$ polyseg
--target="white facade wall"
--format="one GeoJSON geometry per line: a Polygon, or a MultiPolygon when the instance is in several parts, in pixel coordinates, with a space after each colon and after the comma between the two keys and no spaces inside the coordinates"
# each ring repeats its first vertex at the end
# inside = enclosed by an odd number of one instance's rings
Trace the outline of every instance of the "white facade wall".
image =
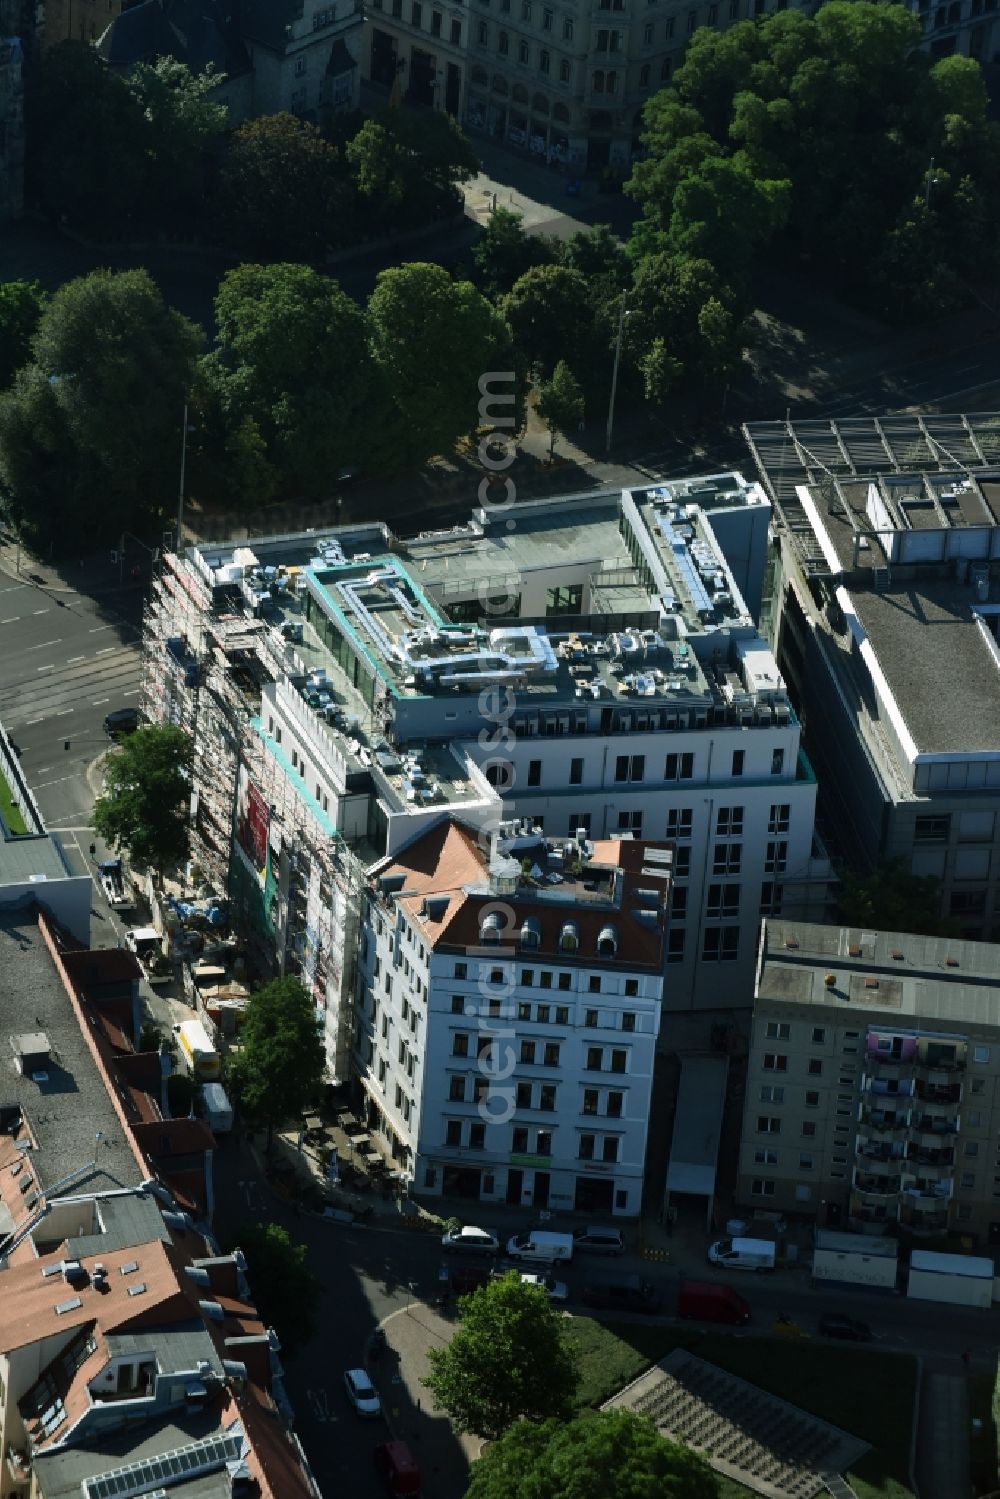
{"type": "Polygon", "coordinates": [[[419,934],[401,914],[397,919],[370,895],[362,952],[357,1063],[365,1090],[386,1117],[411,1165],[415,1191],[427,1195],[462,1195],[476,1201],[637,1216],[640,1208],[655,1047],[659,1028],[663,978],[631,970],[626,962],[558,964],[536,951],[464,956],[424,951],[419,934]],[[478,1055],[487,1042],[501,1048],[493,1064],[505,1075],[492,1081],[478,1055]],[[476,1100],[476,1085],[498,1090],[476,1100]],[[490,1016],[490,995],[502,1013],[490,1016]]]}
{"type": "MultiPolygon", "coordinates": [[[[761,913],[794,915],[803,907],[803,883],[810,881],[816,786],[812,775],[797,776],[799,729],[795,724],[770,729],[717,726],[691,732],[517,738],[504,752],[513,766],[514,784],[504,799],[512,812],[541,822],[547,837],[569,835],[582,823],[596,839],[629,832],[645,839],[677,841],[666,986],[663,995],[664,1010],[751,1008],[753,1000],[753,977],[761,913]]],[[[470,756],[487,757],[474,740],[461,746],[470,756]]],[[[816,887],[821,915],[825,889],[821,880],[816,887]]]]}

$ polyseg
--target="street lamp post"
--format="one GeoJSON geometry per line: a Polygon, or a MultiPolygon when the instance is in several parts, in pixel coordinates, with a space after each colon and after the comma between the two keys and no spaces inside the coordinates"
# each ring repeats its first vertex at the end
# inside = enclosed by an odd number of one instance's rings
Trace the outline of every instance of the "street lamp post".
{"type": "Polygon", "coordinates": [[[606,432],[606,455],[611,452],[616,393],[621,351],[624,322],[627,315],[626,310],[626,293],[623,289],[621,294],[616,342],[606,432]]]}
{"type": "Polygon", "coordinates": [[[182,444],[180,467],[177,520],[177,526],[176,549],[179,554],[182,550],[183,526],[185,495],[187,437],[189,429],[188,420],[188,403],[186,400],[183,407],[182,444]]]}

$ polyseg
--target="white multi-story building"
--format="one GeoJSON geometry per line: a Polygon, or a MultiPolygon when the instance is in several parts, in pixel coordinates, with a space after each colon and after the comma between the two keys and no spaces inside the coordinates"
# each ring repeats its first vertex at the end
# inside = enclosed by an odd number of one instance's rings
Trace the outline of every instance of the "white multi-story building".
{"type": "Polygon", "coordinates": [[[397,852],[447,814],[484,829],[515,817],[531,836],[665,840],[674,850],[665,1010],[727,1013],[750,1005],[760,913],[822,918],[827,908],[830,867],[813,843],[816,782],[799,746],[799,724],[745,597],[759,597],[770,509],[760,489],[731,473],[621,493],[569,496],[476,512],[467,525],[402,541],[378,524],[192,549],[181,558],[169,556],[154,590],[147,637],[146,696],[149,715],[183,723],[195,737],[197,861],[219,888],[228,885],[238,919],[254,934],[254,957],[263,967],[303,972],[327,1013],[332,1067],[341,1077],[350,1047],[351,932],[362,867],[397,852]]]}
{"type": "Polygon", "coordinates": [[[355,1039],[355,1079],[370,1126],[381,1133],[419,1193],[635,1217],[640,1209],[655,1048],[659,1031],[672,852],[662,845],[500,836],[493,843],[448,817],[371,870],[365,904],[355,1039]]]}

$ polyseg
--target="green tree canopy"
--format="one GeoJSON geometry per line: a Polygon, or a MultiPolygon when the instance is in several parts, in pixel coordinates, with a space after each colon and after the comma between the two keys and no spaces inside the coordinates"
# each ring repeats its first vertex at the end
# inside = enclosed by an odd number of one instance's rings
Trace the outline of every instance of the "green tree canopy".
{"type": "Polygon", "coordinates": [[[287,1230],[275,1223],[247,1222],[229,1236],[229,1248],[240,1248],[245,1255],[251,1294],[262,1322],[276,1331],[284,1354],[293,1356],[315,1331],[317,1303],[324,1287],[310,1267],[307,1246],[293,1240],[287,1230]]]}
{"type": "Polygon", "coordinates": [[[672,85],[645,105],[644,159],[636,163],[628,189],[644,209],[632,248],[638,257],[660,249],[709,259],[727,278],[746,276],[752,258],[770,243],[821,268],[886,313],[943,304],[958,295],[958,276],[992,274],[998,253],[1000,129],[987,119],[985,90],[979,65],[966,57],[933,61],[921,48],[921,20],[903,8],[855,0],[828,0],[811,19],[801,11],[783,11],[718,32],[705,28],[696,32],[672,85]]]}
{"type": "Polygon", "coordinates": [[[567,435],[578,428],[583,419],[585,406],[582,389],[565,361],[559,360],[549,381],[541,383],[538,393],[538,412],[550,430],[550,457],[554,452],[557,433],[567,435]]]}
{"type": "Polygon", "coordinates": [[[33,337],[48,300],[47,294],[37,281],[19,280],[0,284],[0,390],[8,387],[18,369],[28,362],[33,337]]]}
{"type": "Polygon", "coordinates": [[[542,1287],[523,1284],[515,1271],[459,1300],[460,1326],[448,1346],[429,1350],[431,1373],[423,1380],[437,1403],[461,1429],[495,1440],[523,1417],[533,1422],[547,1417],[566,1418],[579,1377],[574,1359],[561,1336],[561,1317],[553,1310],[542,1287]]]}
{"type": "Polygon", "coordinates": [[[710,1466],[699,1454],[660,1435],[649,1419],[623,1410],[585,1413],[564,1424],[552,1419],[541,1423],[522,1422],[511,1427],[474,1465],[466,1499],[601,1499],[710,1499],[718,1499],[718,1482],[710,1466]]]}
{"type": "Polygon", "coordinates": [[[895,859],[877,867],[869,876],[858,876],[845,870],[838,899],[838,916],[845,924],[870,930],[909,932],[932,935],[956,935],[961,931],[958,923],[941,915],[941,883],[935,876],[919,876],[911,874],[903,859],[895,859]]]}
{"type": "Polygon", "coordinates": [[[98,834],[113,847],[126,850],[134,863],[162,872],[185,862],[188,852],[188,813],[193,742],[183,731],[171,724],[142,728],[122,741],[120,748],[111,756],[106,773],[104,792],[96,800],[93,811],[93,825],[98,834]]]}
{"type": "Polygon", "coordinates": [[[359,220],[372,232],[404,231],[458,210],[462,203],[456,184],[469,180],[479,168],[477,155],[455,120],[444,112],[413,111],[404,107],[386,112],[380,119],[366,120],[344,149],[357,191],[359,220]]]}
{"type": "Polygon", "coordinates": [[[221,167],[217,219],[222,236],[242,254],[263,259],[320,260],[330,248],[348,242],[352,234],[350,185],[337,152],[314,125],[284,112],[245,121],[232,135],[221,167]]]}
{"type": "Polygon", "coordinates": [[[117,539],[123,529],[138,531],[171,511],[175,500],[182,414],[203,336],[200,329],[167,306],[146,271],[98,271],[60,286],[41,316],[33,341],[31,362],[19,371],[13,387],[0,397],[0,475],[7,489],[12,516],[28,540],[66,547],[117,539]]]}
{"type": "Polygon", "coordinates": [[[472,250],[475,283],[485,295],[494,301],[510,291],[518,279],[534,266],[553,264],[558,259],[554,241],[538,236],[528,236],[523,227],[523,217],[520,213],[498,205],[487,220],[472,250]]]}
{"type": "Polygon", "coordinates": [[[520,277],[501,304],[501,309],[511,328],[515,342],[522,356],[540,372],[550,373],[563,356],[572,364],[585,352],[593,330],[593,315],[588,282],[581,272],[563,265],[543,265],[531,268],[520,277]]]}
{"type": "Polygon", "coordinates": [[[152,64],[137,64],[126,76],[127,86],[140,105],[146,125],[146,145],[150,166],[148,191],[151,201],[150,218],[168,223],[175,234],[179,226],[202,229],[217,145],[221,145],[228,118],[228,107],[213,101],[210,95],[221,79],[212,69],[197,75],[181,62],[165,57],[152,64]]]}
{"type": "Polygon", "coordinates": [[[300,1117],[304,1108],[318,1097],[325,1070],[325,1052],[314,1001],[298,978],[281,978],[266,985],[251,995],[242,1032],[242,1047],[232,1063],[230,1074],[241,1110],[251,1119],[267,1124],[269,1149],[274,1127],[300,1117]]]}
{"type": "Polygon", "coordinates": [[[662,403],[681,381],[698,386],[728,378],[739,364],[748,334],[736,293],[708,260],[661,253],[646,257],[637,266],[629,300],[631,315],[625,322],[623,344],[626,360],[641,373],[646,399],[662,403]]]}
{"type": "Polygon", "coordinates": [[[500,315],[468,281],[454,281],[441,266],[425,263],[410,263],[380,273],[368,305],[372,353],[399,416],[385,436],[398,466],[416,465],[437,454],[449,454],[459,437],[474,431],[478,423],[479,380],[489,372],[513,369],[509,331],[500,315]]]}
{"type": "Polygon", "coordinates": [[[306,266],[281,263],[268,266],[244,265],[226,274],[216,299],[217,349],[204,363],[203,375],[218,394],[224,416],[225,439],[231,450],[234,432],[248,442],[252,431],[261,435],[268,464],[292,492],[319,499],[328,496],[338,470],[345,466],[371,467],[384,442],[381,376],[369,353],[366,315],[335,281],[306,266]]]}

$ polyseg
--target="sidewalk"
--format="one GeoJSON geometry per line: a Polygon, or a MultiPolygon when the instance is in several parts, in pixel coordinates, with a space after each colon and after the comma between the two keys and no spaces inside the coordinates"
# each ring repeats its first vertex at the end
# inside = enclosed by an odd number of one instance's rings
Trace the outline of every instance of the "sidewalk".
{"type": "Polygon", "coordinates": [[[408,1443],[420,1467],[427,1494],[437,1499],[459,1499],[467,1490],[469,1465],[480,1455],[480,1438],[456,1433],[446,1415],[435,1410],[432,1396],[419,1382],[430,1370],[428,1349],[449,1343],[456,1325],[422,1302],[414,1301],[404,1309],[391,1313],[381,1325],[387,1345],[383,1354],[369,1354],[368,1365],[381,1397],[385,1417],[393,1438],[408,1443]]]}
{"type": "Polygon", "coordinates": [[[55,562],[43,562],[25,546],[19,544],[11,531],[6,528],[0,530],[0,571],[13,581],[36,585],[54,593],[81,594],[96,596],[144,589],[149,581],[149,554],[134,544],[127,545],[123,562],[112,562],[110,548],[75,559],[61,559],[55,562]],[[141,569],[138,577],[132,576],[135,567],[141,569]]]}
{"type": "Polygon", "coordinates": [[[924,1366],[921,1383],[914,1474],[921,1499],[969,1499],[969,1419],[967,1378],[965,1374],[952,1372],[940,1359],[932,1369],[924,1366]]]}

